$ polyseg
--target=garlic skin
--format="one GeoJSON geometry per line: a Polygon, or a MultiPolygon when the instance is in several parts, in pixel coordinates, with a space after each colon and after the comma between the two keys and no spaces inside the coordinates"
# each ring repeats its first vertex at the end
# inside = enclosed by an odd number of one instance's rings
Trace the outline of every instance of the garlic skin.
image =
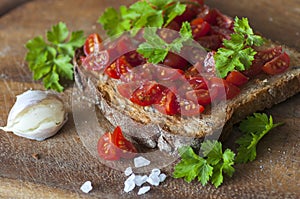
{"type": "Polygon", "coordinates": [[[0,128],[5,131],[10,131],[19,136],[34,140],[41,141],[56,134],[60,128],[64,125],[67,120],[67,115],[63,101],[53,92],[37,90],[28,90],[22,94],[18,95],[15,103],[9,113],[7,121],[7,126],[0,128]]]}

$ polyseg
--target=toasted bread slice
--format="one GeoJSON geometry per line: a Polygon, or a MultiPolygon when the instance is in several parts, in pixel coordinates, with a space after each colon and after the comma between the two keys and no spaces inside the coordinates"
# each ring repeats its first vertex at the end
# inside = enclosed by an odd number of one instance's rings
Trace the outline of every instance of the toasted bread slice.
{"type": "MultiPolygon", "coordinates": [[[[160,113],[151,107],[143,107],[133,103],[119,94],[116,88],[119,80],[108,78],[105,74],[87,71],[81,66],[81,62],[79,58],[83,51],[78,48],[74,61],[75,80],[77,84],[98,106],[102,114],[114,125],[119,125],[128,135],[149,147],[153,148],[157,146],[161,150],[171,152],[183,145],[189,143],[197,144],[207,136],[212,136],[217,139],[221,136],[224,140],[230,132],[231,127],[252,113],[263,110],[281,102],[300,92],[300,53],[283,45],[283,50],[289,54],[291,60],[289,69],[282,74],[270,76],[262,74],[251,80],[241,89],[241,94],[232,99],[216,105],[209,112],[205,112],[199,116],[189,117],[170,116],[160,113]]],[[[278,44],[269,41],[270,46],[278,44]]]]}

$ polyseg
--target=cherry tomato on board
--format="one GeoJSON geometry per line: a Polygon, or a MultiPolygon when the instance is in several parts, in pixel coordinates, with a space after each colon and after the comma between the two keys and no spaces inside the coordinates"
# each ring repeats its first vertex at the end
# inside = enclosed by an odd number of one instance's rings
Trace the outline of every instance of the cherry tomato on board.
{"type": "Polygon", "coordinates": [[[168,89],[166,92],[164,92],[160,100],[157,104],[154,104],[154,108],[155,108],[160,112],[167,115],[174,115],[178,113],[179,104],[178,104],[176,96],[172,91],[168,89]]]}
{"type": "Polygon", "coordinates": [[[99,51],[101,48],[101,46],[102,40],[98,33],[93,33],[89,35],[86,40],[83,47],[84,52],[86,56],[87,56],[95,51],[99,51]]]}
{"type": "Polygon", "coordinates": [[[171,52],[170,51],[163,62],[163,64],[168,66],[172,68],[184,70],[188,67],[188,62],[182,57],[181,56],[171,52]]]}
{"type": "Polygon", "coordinates": [[[100,157],[106,160],[118,160],[121,158],[130,159],[136,156],[137,151],[133,144],[124,137],[122,133],[121,129],[118,125],[113,132],[114,133],[107,132],[101,136],[98,142],[97,146],[97,150],[100,157]]]}
{"type": "Polygon", "coordinates": [[[100,138],[97,145],[97,150],[100,157],[106,160],[119,160],[120,158],[119,154],[117,152],[117,148],[113,142],[112,135],[112,134],[108,132],[106,133],[100,137],[100,138]]]}
{"type": "Polygon", "coordinates": [[[289,67],[290,59],[287,53],[283,52],[280,56],[276,57],[270,61],[265,64],[262,68],[263,71],[268,74],[273,75],[282,73],[289,67]]]}
{"type": "Polygon", "coordinates": [[[196,116],[200,114],[205,110],[204,106],[201,105],[190,100],[185,99],[181,99],[180,101],[179,99],[179,107],[180,105],[178,112],[183,116],[196,116]]]}
{"type": "Polygon", "coordinates": [[[226,99],[231,99],[238,95],[240,93],[240,89],[236,86],[229,82],[221,78],[216,77],[212,77],[210,80],[209,91],[213,92],[215,88],[218,92],[216,99],[217,98],[221,98],[225,95],[226,95],[226,99]]]}

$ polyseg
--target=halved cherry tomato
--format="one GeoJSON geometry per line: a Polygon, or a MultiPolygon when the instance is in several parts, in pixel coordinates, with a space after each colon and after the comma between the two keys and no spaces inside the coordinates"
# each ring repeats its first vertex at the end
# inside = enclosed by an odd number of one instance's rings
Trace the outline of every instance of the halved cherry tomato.
{"type": "Polygon", "coordinates": [[[119,160],[120,158],[119,154],[117,152],[117,148],[113,142],[114,142],[112,138],[112,134],[108,132],[104,134],[103,134],[100,138],[97,145],[97,150],[100,157],[106,160],[119,160]]]}
{"type": "Polygon", "coordinates": [[[199,7],[200,7],[199,4],[189,3],[191,4],[186,4],[186,8],[183,14],[179,16],[178,16],[173,20],[175,21],[179,24],[181,24],[185,21],[190,21],[196,17],[197,16],[199,7]]]}
{"type": "Polygon", "coordinates": [[[265,64],[262,68],[263,71],[268,74],[272,75],[279,74],[285,71],[289,66],[290,62],[290,58],[288,54],[284,52],[280,56],[276,57],[270,61],[265,64]]]}
{"type": "Polygon", "coordinates": [[[163,81],[168,81],[177,80],[178,78],[183,76],[184,72],[181,70],[158,65],[151,65],[153,66],[149,69],[151,70],[156,81],[157,80],[158,82],[163,81]]]}
{"type": "Polygon", "coordinates": [[[263,60],[259,59],[254,59],[251,66],[250,67],[250,68],[240,72],[242,72],[242,73],[248,77],[254,77],[258,75],[260,72],[261,74],[262,68],[262,67],[264,64],[263,60]]]}
{"type": "Polygon", "coordinates": [[[160,112],[167,115],[174,115],[178,113],[179,104],[178,104],[176,96],[171,90],[167,89],[163,94],[160,100],[157,104],[154,104],[154,108],[155,108],[160,112]]]}
{"type": "Polygon", "coordinates": [[[215,9],[210,9],[208,13],[203,17],[205,21],[206,21],[212,25],[216,25],[223,28],[230,29],[233,27],[233,19],[221,13],[219,10],[215,9]]]}
{"type": "Polygon", "coordinates": [[[241,86],[248,82],[248,77],[247,77],[240,72],[238,71],[233,71],[229,73],[226,78],[226,81],[231,83],[237,86],[241,86]]]}
{"type": "Polygon", "coordinates": [[[141,84],[141,82],[135,81],[130,81],[132,82],[123,83],[118,85],[117,88],[118,92],[124,97],[128,99],[130,99],[130,98],[135,90],[139,88],[141,84]]]}
{"type": "Polygon", "coordinates": [[[170,51],[163,62],[163,64],[173,68],[184,70],[188,67],[188,62],[183,58],[181,56],[171,52],[170,51]]]}
{"type": "Polygon", "coordinates": [[[185,82],[182,83],[178,90],[178,94],[182,97],[185,97],[187,92],[194,90],[202,89],[206,89],[207,91],[208,87],[206,83],[208,81],[204,78],[200,76],[196,77],[191,77],[187,78],[185,82]]]}
{"type": "Polygon", "coordinates": [[[131,159],[135,157],[137,152],[137,150],[131,142],[126,139],[123,135],[121,128],[118,126],[117,126],[114,131],[112,135],[113,142],[117,148],[118,149],[117,151],[120,157],[127,159],[131,159]]]}
{"type": "Polygon", "coordinates": [[[224,28],[222,28],[218,26],[211,26],[211,31],[209,32],[213,35],[219,35],[223,38],[221,39],[228,39],[228,41],[231,37],[231,34],[234,32],[230,29],[224,28]]]}
{"type": "Polygon", "coordinates": [[[216,98],[217,94],[216,90],[212,90],[212,96],[209,91],[205,89],[198,89],[196,90],[192,90],[187,92],[186,95],[186,99],[190,100],[199,104],[205,106],[209,104],[216,98]]]}
{"type": "Polygon", "coordinates": [[[209,36],[205,36],[201,37],[198,39],[197,40],[204,48],[212,50],[216,50],[221,47],[222,43],[222,37],[219,35],[207,35],[209,36]]]}
{"type": "MultiPolygon", "coordinates": [[[[208,22],[204,21],[200,24],[198,24],[191,27],[192,29],[192,33],[193,37],[195,40],[199,39],[199,38],[204,36],[207,35],[210,30],[210,24],[208,22]]],[[[195,21],[194,23],[196,23],[195,21]]]]}
{"type": "Polygon", "coordinates": [[[132,51],[130,52],[129,52],[125,54],[124,55],[127,62],[133,67],[134,67],[144,64],[146,61],[142,56],[141,54],[137,53],[137,51],[132,51]]]}
{"type": "Polygon", "coordinates": [[[231,83],[230,83],[225,80],[221,78],[216,77],[212,77],[210,80],[209,91],[213,92],[214,89],[218,89],[216,90],[218,91],[217,98],[222,98],[224,94],[226,95],[226,99],[231,99],[238,95],[240,93],[240,89],[236,86],[231,83]]]}
{"type": "Polygon", "coordinates": [[[205,110],[204,106],[201,105],[192,101],[185,99],[181,99],[179,102],[179,107],[180,105],[178,112],[183,116],[196,116],[200,114],[205,110]]]}
{"type": "Polygon", "coordinates": [[[125,57],[126,56],[122,56],[116,60],[116,67],[120,75],[124,75],[132,68],[131,64],[128,63],[125,57]]]}
{"type": "Polygon", "coordinates": [[[86,56],[87,56],[91,53],[95,51],[99,51],[101,47],[102,40],[98,33],[93,33],[89,35],[86,40],[83,47],[84,52],[86,56]]]}
{"type": "Polygon", "coordinates": [[[121,75],[120,74],[119,69],[118,71],[116,62],[113,62],[113,63],[105,68],[104,72],[110,77],[115,79],[119,79],[121,75]]]}
{"type": "Polygon", "coordinates": [[[141,106],[148,106],[153,104],[158,103],[161,98],[162,92],[167,88],[153,81],[149,81],[147,82],[139,87],[139,88],[135,90],[130,98],[130,99],[132,102],[141,106]]]}

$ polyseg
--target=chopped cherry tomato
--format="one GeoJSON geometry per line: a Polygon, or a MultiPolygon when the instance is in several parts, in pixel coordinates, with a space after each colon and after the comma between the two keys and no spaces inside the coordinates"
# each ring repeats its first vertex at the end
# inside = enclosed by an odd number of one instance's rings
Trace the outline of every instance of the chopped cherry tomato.
{"type": "Polygon", "coordinates": [[[238,71],[233,71],[229,73],[226,78],[226,81],[231,83],[237,86],[241,86],[248,82],[248,77],[247,77],[240,72],[238,71]]]}
{"type": "Polygon", "coordinates": [[[226,96],[226,99],[231,99],[238,95],[240,93],[240,89],[236,86],[230,83],[223,79],[215,77],[212,77],[210,80],[210,84],[209,91],[214,92],[215,92],[214,89],[218,92],[217,97],[222,99],[222,97],[225,93],[226,96]]]}
{"type": "Polygon", "coordinates": [[[174,115],[178,113],[179,104],[178,104],[176,96],[171,90],[167,89],[163,94],[160,100],[157,104],[154,104],[154,107],[160,112],[164,114],[170,115],[174,115]]]}
{"type": "Polygon", "coordinates": [[[176,80],[181,77],[183,76],[184,72],[182,70],[178,69],[171,68],[158,65],[152,65],[151,70],[154,72],[152,72],[155,79],[156,80],[159,82],[162,81],[169,81],[176,80]]]}
{"type": "Polygon", "coordinates": [[[119,79],[121,75],[120,74],[119,69],[118,71],[116,62],[113,62],[113,63],[105,68],[104,72],[110,77],[115,79],[119,79]]]}
{"type": "Polygon", "coordinates": [[[193,19],[190,24],[191,24],[191,26],[201,25],[204,21],[205,20],[201,17],[198,17],[198,18],[193,19]]]}
{"type": "Polygon", "coordinates": [[[97,145],[97,150],[100,157],[106,160],[119,160],[120,158],[119,154],[117,152],[117,148],[113,142],[112,135],[112,134],[108,132],[106,133],[100,137],[100,138],[97,145]]]}
{"type": "Polygon", "coordinates": [[[270,61],[276,57],[277,57],[282,54],[282,48],[281,46],[278,46],[270,48],[263,50],[258,50],[257,54],[255,55],[255,59],[259,59],[263,61],[264,64],[268,62],[269,61],[270,61]]]}
{"type": "Polygon", "coordinates": [[[140,82],[151,81],[153,78],[152,64],[145,64],[137,67],[133,67],[129,72],[125,74],[120,77],[123,82],[127,82],[136,81],[140,82]]]}
{"type": "Polygon", "coordinates": [[[182,97],[185,97],[187,92],[194,90],[203,89],[208,89],[205,78],[198,76],[200,77],[190,77],[184,82],[183,83],[178,90],[178,94],[182,97]]]}
{"type": "Polygon", "coordinates": [[[234,32],[230,29],[222,28],[218,26],[211,26],[211,32],[209,32],[213,35],[220,35],[222,39],[227,39],[228,41],[231,37],[231,34],[234,32]]]}
{"type": "Polygon", "coordinates": [[[174,22],[175,20],[178,24],[182,24],[185,21],[190,21],[192,20],[197,16],[199,7],[200,7],[198,3],[198,5],[190,3],[191,4],[186,4],[186,8],[183,14],[179,16],[175,17],[174,22]]]}
{"type": "Polygon", "coordinates": [[[134,91],[130,99],[132,102],[141,106],[148,106],[153,104],[158,103],[161,98],[162,92],[167,88],[153,81],[148,81],[150,82],[147,82],[134,91]]]}
{"type": "Polygon", "coordinates": [[[280,56],[276,57],[270,61],[265,64],[262,68],[263,71],[268,74],[272,75],[279,74],[285,71],[289,66],[290,62],[290,58],[288,54],[284,52],[280,56]]]}
{"type": "Polygon", "coordinates": [[[264,65],[264,62],[260,59],[254,59],[251,66],[249,66],[251,67],[243,71],[241,71],[241,72],[248,77],[254,77],[258,75],[260,73],[261,73],[263,65],[264,65]]]}
{"type": "Polygon", "coordinates": [[[192,34],[194,39],[197,40],[201,37],[205,36],[206,35],[207,35],[210,30],[210,24],[208,22],[204,21],[200,24],[198,24],[191,27],[192,29],[192,34]]]}
{"type": "Polygon", "coordinates": [[[112,135],[113,142],[117,148],[118,149],[117,151],[120,157],[127,159],[131,159],[135,157],[137,152],[137,151],[133,144],[124,137],[120,127],[118,126],[117,126],[114,131],[112,135]]]}
{"type": "Polygon", "coordinates": [[[204,106],[210,104],[212,100],[210,94],[208,90],[204,89],[198,89],[196,90],[192,90],[187,92],[186,95],[186,99],[190,100],[204,106]]]}
{"type": "Polygon", "coordinates": [[[188,62],[183,58],[181,56],[171,52],[170,51],[163,62],[163,64],[164,64],[170,67],[178,69],[185,70],[188,66],[188,62]]]}
{"type": "Polygon", "coordinates": [[[201,105],[192,101],[185,99],[181,99],[179,103],[179,105],[180,107],[178,112],[183,116],[194,116],[198,115],[204,111],[205,110],[204,106],[201,105]]]}
{"type": "Polygon", "coordinates": [[[117,88],[118,92],[124,97],[128,99],[130,99],[130,98],[135,90],[139,88],[141,84],[141,82],[135,81],[130,81],[132,82],[123,83],[118,85],[117,88]]]}
{"type": "Polygon", "coordinates": [[[132,68],[131,64],[128,63],[125,57],[126,56],[122,56],[116,60],[116,67],[120,75],[124,75],[132,68]]]}
{"type": "Polygon", "coordinates": [[[221,47],[222,43],[222,37],[219,35],[207,35],[209,36],[205,36],[201,37],[197,40],[204,48],[212,50],[216,50],[221,47]]]}
{"type": "Polygon", "coordinates": [[[132,51],[130,52],[129,52],[125,54],[124,55],[127,62],[133,67],[134,67],[144,64],[146,61],[142,56],[141,54],[137,53],[137,51],[132,51]]]}
{"type": "Polygon", "coordinates": [[[101,47],[102,40],[98,33],[93,33],[89,35],[86,40],[83,47],[84,52],[86,56],[87,56],[93,52],[95,51],[99,51],[101,47]]]}
{"type": "Polygon", "coordinates": [[[215,9],[210,9],[208,13],[204,16],[204,20],[206,21],[212,25],[216,25],[222,28],[231,29],[233,28],[233,19],[221,13],[219,10],[215,9]]]}

